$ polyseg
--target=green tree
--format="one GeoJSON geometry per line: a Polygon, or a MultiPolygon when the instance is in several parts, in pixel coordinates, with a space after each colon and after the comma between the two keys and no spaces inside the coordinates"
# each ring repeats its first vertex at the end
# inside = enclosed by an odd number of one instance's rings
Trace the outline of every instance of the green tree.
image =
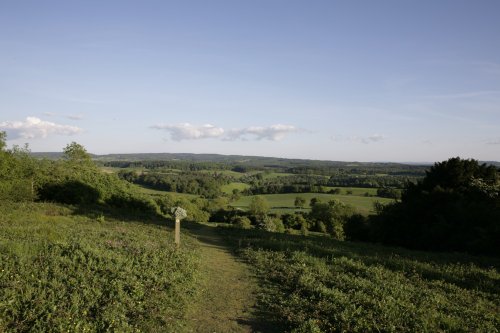
{"type": "Polygon", "coordinates": [[[4,151],[6,147],[6,138],[7,136],[5,131],[0,131],[0,151],[4,151]]]}
{"type": "Polygon", "coordinates": [[[254,196],[252,198],[248,209],[251,215],[255,216],[258,220],[263,220],[263,219],[267,214],[270,208],[268,203],[266,199],[260,196],[254,196]]]}
{"type": "Polygon", "coordinates": [[[309,215],[311,219],[316,221],[319,231],[323,231],[323,228],[333,237],[342,241],[345,237],[343,227],[348,218],[353,214],[353,208],[338,200],[331,200],[327,203],[317,203],[313,206],[309,215]]]}
{"type": "Polygon", "coordinates": [[[482,164],[475,160],[467,160],[456,157],[433,165],[422,180],[416,184],[408,184],[402,195],[401,201],[387,206],[377,207],[379,215],[370,218],[375,237],[375,240],[390,244],[426,250],[463,251],[475,253],[486,253],[500,256],[500,194],[500,187],[498,170],[494,166],[482,164]]]}
{"type": "Polygon", "coordinates": [[[0,132],[0,199],[12,201],[33,201],[36,197],[36,188],[35,184],[38,171],[38,165],[34,159],[30,156],[30,152],[27,145],[24,147],[14,146],[11,150],[6,149],[6,139],[7,137],[5,132],[0,132]]]}
{"type": "Polygon", "coordinates": [[[296,197],[294,202],[294,206],[298,208],[303,208],[303,206],[304,206],[306,202],[305,198],[301,197],[296,197]]]}
{"type": "Polygon", "coordinates": [[[236,216],[232,218],[231,218],[230,222],[235,226],[242,229],[250,229],[251,227],[251,222],[249,218],[245,216],[236,216]]]}
{"type": "Polygon", "coordinates": [[[75,142],[72,142],[66,146],[63,150],[63,155],[66,160],[71,162],[78,163],[82,163],[86,165],[91,165],[93,164],[92,159],[90,155],[82,145],[75,142]]]}
{"type": "Polygon", "coordinates": [[[258,225],[259,228],[270,232],[274,232],[283,233],[285,230],[282,220],[278,217],[265,216],[261,222],[258,225]]]}

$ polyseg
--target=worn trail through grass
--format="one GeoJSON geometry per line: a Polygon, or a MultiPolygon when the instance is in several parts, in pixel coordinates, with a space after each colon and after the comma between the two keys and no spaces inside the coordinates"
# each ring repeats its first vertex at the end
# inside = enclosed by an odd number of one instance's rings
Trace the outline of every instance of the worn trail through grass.
{"type": "Polygon", "coordinates": [[[190,233],[197,238],[201,245],[203,284],[199,301],[191,307],[188,313],[186,332],[260,332],[266,330],[263,320],[258,317],[256,303],[258,288],[257,281],[246,264],[233,255],[222,239],[216,232],[213,227],[198,224],[196,225],[191,224],[186,226],[190,233]]]}

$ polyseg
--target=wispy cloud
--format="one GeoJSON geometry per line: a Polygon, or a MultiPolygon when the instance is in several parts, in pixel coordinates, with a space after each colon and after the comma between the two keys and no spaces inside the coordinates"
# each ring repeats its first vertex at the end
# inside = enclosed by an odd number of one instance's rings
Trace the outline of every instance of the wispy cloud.
{"type": "Polygon", "coordinates": [[[491,62],[474,62],[473,65],[478,66],[482,71],[486,73],[491,74],[499,75],[500,73],[500,65],[499,63],[491,62]]]}
{"type": "Polygon", "coordinates": [[[23,121],[8,121],[0,122],[0,130],[6,131],[9,139],[16,139],[21,138],[25,139],[44,138],[48,137],[50,135],[74,135],[82,132],[82,129],[74,126],[58,124],[54,123],[55,122],[44,121],[36,117],[28,117],[23,121]]]}
{"type": "Polygon", "coordinates": [[[151,126],[151,128],[156,129],[163,130],[169,133],[172,140],[176,141],[214,138],[221,139],[225,141],[246,140],[252,139],[257,140],[264,140],[279,141],[286,137],[287,134],[300,131],[295,126],[279,124],[265,127],[263,126],[253,126],[240,129],[233,129],[227,130],[210,124],[200,125],[195,125],[188,123],[184,123],[180,124],[160,124],[151,126]]]}
{"type": "Polygon", "coordinates": [[[336,136],[332,137],[332,140],[340,142],[356,142],[366,144],[374,143],[382,141],[387,138],[383,135],[378,134],[374,134],[370,136],[360,137],[362,136],[352,136],[348,137],[336,136]]]}
{"type": "Polygon", "coordinates": [[[245,140],[251,138],[258,140],[262,140],[265,139],[273,141],[277,141],[281,140],[285,138],[287,134],[300,131],[295,126],[289,125],[278,124],[266,127],[258,126],[254,126],[241,129],[233,129],[228,132],[225,140],[236,140],[241,139],[245,140]]]}
{"type": "Polygon", "coordinates": [[[73,120],[81,120],[85,117],[81,114],[73,114],[65,116],[67,118],[73,120]]]}
{"type": "Polygon", "coordinates": [[[500,145],[500,138],[495,138],[497,139],[490,139],[486,141],[486,144],[491,145],[500,145]]]}
{"type": "Polygon", "coordinates": [[[440,100],[463,99],[467,99],[488,96],[500,95],[500,90],[484,90],[482,91],[474,91],[455,93],[451,94],[447,94],[431,95],[423,96],[424,99],[435,100],[440,100]]]}
{"type": "Polygon", "coordinates": [[[60,114],[53,112],[44,112],[43,115],[49,117],[61,117],[73,120],[80,120],[84,118],[85,117],[81,114],[60,114]]]}

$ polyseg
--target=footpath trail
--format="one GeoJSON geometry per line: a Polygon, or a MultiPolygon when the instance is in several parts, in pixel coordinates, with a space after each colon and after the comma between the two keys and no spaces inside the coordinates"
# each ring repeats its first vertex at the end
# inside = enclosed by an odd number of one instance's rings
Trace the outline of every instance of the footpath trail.
{"type": "Polygon", "coordinates": [[[250,271],[248,266],[233,255],[222,239],[216,232],[213,227],[198,224],[188,226],[189,232],[199,240],[201,246],[202,264],[202,273],[205,277],[199,301],[191,306],[188,315],[188,325],[185,332],[221,333],[226,332],[266,332],[265,324],[256,317],[256,296],[258,289],[257,281],[250,271]]]}

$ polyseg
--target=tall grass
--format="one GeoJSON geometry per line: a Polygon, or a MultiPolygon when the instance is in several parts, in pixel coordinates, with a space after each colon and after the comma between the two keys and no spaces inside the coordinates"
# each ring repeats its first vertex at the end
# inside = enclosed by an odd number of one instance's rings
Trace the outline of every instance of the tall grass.
{"type": "Polygon", "coordinates": [[[198,260],[196,245],[187,237],[183,247],[177,251],[165,226],[143,223],[139,221],[124,222],[105,215],[87,216],[74,214],[74,210],[65,206],[50,204],[14,204],[1,203],[0,208],[0,331],[21,332],[83,332],[106,331],[128,332],[145,331],[177,331],[183,324],[183,317],[187,306],[197,292],[198,260]]]}
{"type": "Polygon", "coordinates": [[[335,241],[326,237],[308,237],[267,233],[262,231],[228,230],[223,231],[241,255],[254,265],[267,287],[267,292],[261,295],[261,305],[275,315],[275,320],[285,325],[290,331],[301,332],[444,332],[498,332],[500,328],[500,263],[496,259],[471,257],[460,254],[441,254],[425,253],[365,244],[335,241]]]}

